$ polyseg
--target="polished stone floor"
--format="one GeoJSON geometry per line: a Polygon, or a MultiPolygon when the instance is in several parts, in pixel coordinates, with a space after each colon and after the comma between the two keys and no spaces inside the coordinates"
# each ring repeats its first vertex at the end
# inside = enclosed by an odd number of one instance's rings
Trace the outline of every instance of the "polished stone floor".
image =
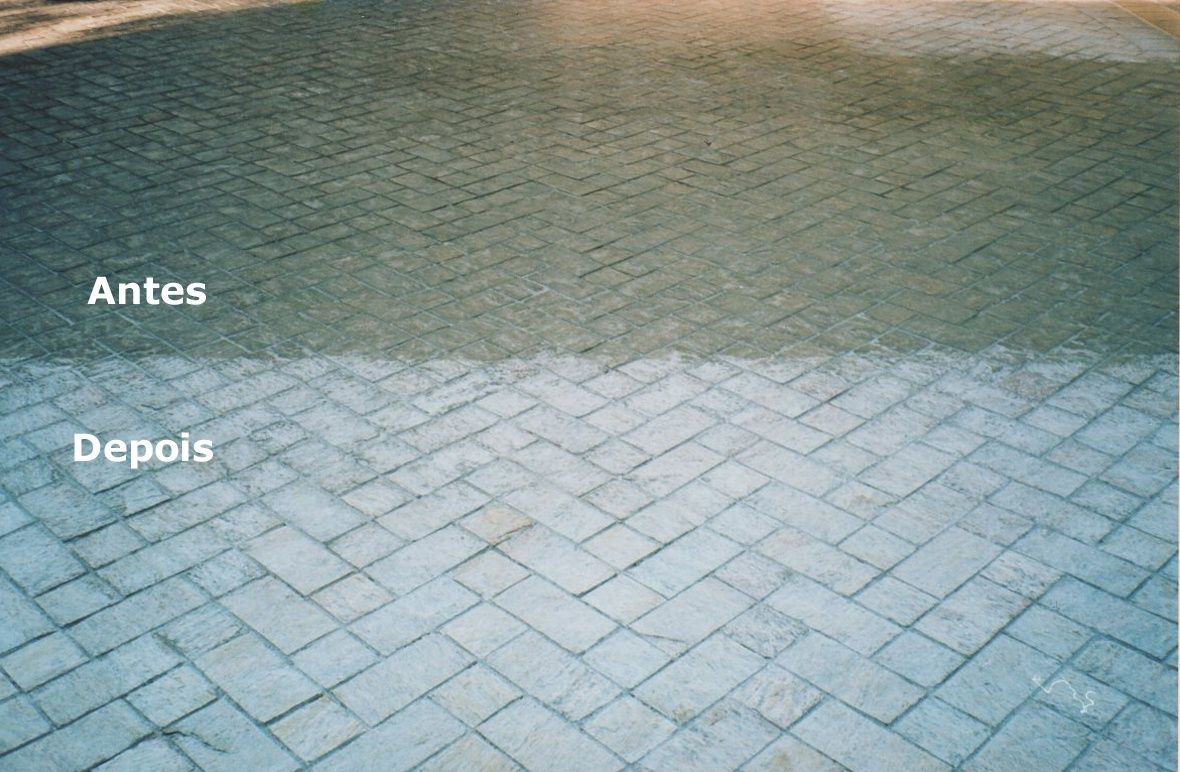
{"type": "Polygon", "coordinates": [[[799,0],[320,2],[266,4],[236,0],[86,24],[86,4],[0,6],[0,770],[495,770],[1147,770],[1176,768],[1177,578],[1177,79],[1180,43],[1112,2],[799,0]],[[106,440],[210,439],[211,463],[75,462],[73,438],[84,431],[106,440]],[[207,284],[203,305],[86,305],[97,276],[207,284]]]}

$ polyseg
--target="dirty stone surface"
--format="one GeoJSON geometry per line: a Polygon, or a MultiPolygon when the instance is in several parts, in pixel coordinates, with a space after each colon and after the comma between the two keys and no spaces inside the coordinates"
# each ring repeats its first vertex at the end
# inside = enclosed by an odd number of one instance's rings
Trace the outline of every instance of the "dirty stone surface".
{"type": "Polygon", "coordinates": [[[66,45],[44,46],[33,15],[6,15],[0,93],[0,770],[729,770],[1175,770],[1177,574],[1177,43],[1111,3],[452,0],[431,3],[330,0],[142,19],[66,45]],[[210,463],[76,463],[71,444],[79,431],[110,439],[207,438],[215,448],[210,463]],[[94,277],[207,283],[202,306],[87,306],[94,277]]]}

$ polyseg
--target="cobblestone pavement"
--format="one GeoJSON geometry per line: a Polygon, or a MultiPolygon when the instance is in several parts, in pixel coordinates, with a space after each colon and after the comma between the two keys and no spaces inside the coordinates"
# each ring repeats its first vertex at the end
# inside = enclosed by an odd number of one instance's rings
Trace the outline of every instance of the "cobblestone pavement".
{"type": "Polygon", "coordinates": [[[1176,42],[1112,4],[973,2],[379,2],[330,1],[136,22],[110,37],[0,57],[0,770],[577,769],[1138,770],[1176,769],[1177,419],[1176,42]],[[76,432],[112,439],[211,438],[216,458],[205,464],[74,462],[76,432]],[[202,306],[86,306],[98,275],[207,283],[202,306]]]}

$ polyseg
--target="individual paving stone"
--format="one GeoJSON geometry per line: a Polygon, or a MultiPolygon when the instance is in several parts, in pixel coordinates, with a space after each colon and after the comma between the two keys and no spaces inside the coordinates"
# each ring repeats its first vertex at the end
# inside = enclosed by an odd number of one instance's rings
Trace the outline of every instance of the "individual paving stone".
{"type": "Polygon", "coordinates": [[[566,648],[576,653],[584,651],[614,629],[614,623],[585,604],[537,576],[531,576],[497,596],[496,602],[506,610],[566,648]]]}
{"type": "Polygon", "coordinates": [[[624,765],[599,744],[533,700],[524,699],[511,704],[480,726],[480,731],[491,742],[527,769],[580,771],[621,769],[624,765]]]}
{"type": "Polygon", "coordinates": [[[376,655],[355,637],[341,630],[323,637],[292,656],[293,664],[323,687],[331,687],[366,668],[377,659],[376,655]]]}
{"type": "Polygon", "coordinates": [[[301,758],[310,761],[322,756],[362,732],[364,725],[333,701],[325,698],[320,698],[275,722],[270,728],[271,732],[301,758]]]}
{"type": "Polygon", "coordinates": [[[334,552],[357,567],[363,567],[401,547],[405,543],[386,529],[376,524],[368,524],[355,529],[333,541],[330,546],[334,552]]]}
{"type": "Polygon", "coordinates": [[[1127,696],[1071,668],[1066,668],[1042,680],[1034,698],[1044,704],[1054,707],[1060,713],[1095,730],[1100,730],[1110,722],[1128,702],[1127,696]]]}
{"type": "Polygon", "coordinates": [[[658,549],[660,544],[624,525],[620,524],[610,527],[583,543],[584,549],[618,570],[624,569],[658,549]]]}
{"type": "Polygon", "coordinates": [[[305,482],[296,482],[266,496],[263,501],[285,522],[295,526],[315,539],[325,542],[350,530],[365,521],[365,517],[355,510],[329,494],[305,482]]]}
{"type": "Polygon", "coordinates": [[[623,435],[623,439],[639,448],[651,456],[657,456],[666,452],[697,435],[714,424],[715,420],[702,410],[686,405],[681,405],[623,435]]]}
{"type": "Polygon", "coordinates": [[[566,414],[543,405],[540,405],[516,417],[514,424],[570,452],[580,454],[598,445],[607,439],[607,434],[591,425],[577,420],[566,414]]]}
{"type": "Polygon", "coordinates": [[[922,618],[915,626],[919,631],[963,654],[972,654],[986,643],[1029,603],[1026,599],[983,578],[977,577],[967,583],[922,618]]]}
{"type": "Polygon", "coordinates": [[[152,586],[83,620],[71,628],[71,636],[91,654],[101,654],[189,611],[203,604],[205,599],[191,584],[182,579],[174,577],[152,586]]]}
{"type": "Polygon", "coordinates": [[[754,675],[733,693],[734,699],[759,713],[766,719],[781,728],[787,728],[802,716],[824,697],[821,693],[787,671],[775,665],[769,665],[754,675]]]}
{"type": "Polygon", "coordinates": [[[838,772],[843,769],[840,765],[789,735],[784,735],[768,746],[743,767],[751,772],[769,772],[787,769],[804,769],[816,772],[838,772]]]}
{"type": "Polygon", "coordinates": [[[774,728],[745,706],[726,701],[710,710],[645,758],[645,765],[653,769],[736,769],[778,735],[774,728]]]}
{"type": "Polygon", "coordinates": [[[626,520],[627,525],[661,543],[667,544],[705,522],[731,505],[732,499],[699,482],[693,482],[672,494],[654,503],[626,520]]]}
{"type": "Polygon", "coordinates": [[[509,772],[518,768],[507,756],[476,735],[467,735],[432,757],[417,769],[429,772],[444,772],[457,769],[477,769],[488,772],[509,772]]]}
{"type": "Polygon", "coordinates": [[[138,770],[149,769],[161,772],[183,772],[191,768],[191,762],[161,739],[148,739],[130,748],[94,769],[104,772],[134,772],[138,770]]]}
{"type": "Polygon", "coordinates": [[[630,763],[636,762],[670,735],[675,730],[676,726],[630,696],[623,696],[597,714],[585,723],[585,730],[630,763]]]}
{"type": "Polygon", "coordinates": [[[684,590],[727,561],[741,550],[738,545],[707,529],[699,529],[691,532],[630,569],[629,575],[668,598],[684,590]]]}
{"type": "Polygon", "coordinates": [[[1177,750],[1175,720],[1169,715],[1137,703],[1132,703],[1111,724],[1109,731],[1110,738],[1126,747],[1134,749],[1138,754],[1163,768],[1170,768],[1176,765],[1177,750]]]}
{"type": "Polygon", "coordinates": [[[1147,572],[1128,562],[1099,549],[1046,529],[1037,528],[1028,533],[1014,545],[1014,549],[1046,564],[1122,597],[1127,596],[1147,578],[1147,572]]]}
{"type": "Polygon", "coordinates": [[[169,672],[131,693],[127,698],[129,703],[149,720],[160,727],[166,727],[178,719],[213,701],[217,697],[213,688],[194,668],[184,665],[169,672]]]}
{"type": "Polygon", "coordinates": [[[1085,748],[1089,741],[1089,732],[1085,727],[1066,718],[1046,707],[1034,702],[1030,703],[1015,714],[963,768],[970,770],[1003,770],[1030,764],[1042,769],[1065,769],[1085,748]]]}
{"type": "Polygon", "coordinates": [[[875,657],[876,661],[920,685],[930,687],[940,683],[963,662],[963,657],[941,645],[930,640],[912,631],[907,630],[884,647],[875,657]]]}
{"type": "Polygon", "coordinates": [[[470,726],[476,726],[520,696],[520,692],[490,669],[481,664],[476,664],[456,675],[431,693],[431,699],[470,726]]]}
{"type": "Polygon", "coordinates": [[[1000,554],[1000,548],[958,528],[951,528],[937,536],[893,569],[893,576],[937,597],[945,597],[1000,554]]]}
{"type": "Polygon", "coordinates": [[[350,571],[349,566],[320,544],[292,528],[284,526],[269,532],[251,541],[247,547],[248,553],[276,576],[302,594],[309,594],[345,575],[350,571]]]}
{"type": "Polygon", "coordinates": [[[911,493],[938,475],[954,462],[955,457],[927,446],[910,445],[882,461],[860,476],[861,481],[893,495],[902,496],[911,493]]]}
{"type": "Polygon", "coordinates": [[[351,629],[358,637],[381,653],[388,654],[429,632],[478,602],[478,597],[447,577],[441,577],[365,616],[352,625],[351,629]]]}
{"type": "Polygon", "coordinates": [[[542,526],[534,526],[517,533],[499,545],[499,549],[511,558],[535,573],[540,574],[568,592],[579,595],[607,580],[614,573],[610,567],[566,539],[542,526]]]}
{"type": "Polygon", "coordinates": [[[623,687],[629,689],[639,684],[670,661],[670,657],[658,648],[626,629],[620,629],[597,644],[583,655],[582,659],[623,687]]]}
{"type": "Polygon", "coordinates": [[[390,601],[392,596],[389,592],[362,574],[352,574],[320,591],[313,596],[314,601],[338,619],[350,622],[379,607],[390,601]]]}
{"type": "Polygon", "coordinates": [[[214,683],[257,720],[268,721],[316,695],[319,691],[314,684],[298,671],[286,663],[257,637],[248,634],[239,637],[196,659],[195,664],[214,683]]]}
{"type": "Polygon", "coordinates": [[[1089,641],[1093,634],[1089,629],[1039,605],[1029,607],[1004,630],[1007,634],[1044,652],[1060,660],[1065,660],[1089,641]]]}
{"type": "Polygon", "coordinates": [[[486,603],[482,603],[443,626],[442,631],[476,656],[483,657],[524,632],[528,628],[519,621],[496,606],[486,603]]]}
{"type": "Polygon", "coordinates": [[[891,568],[914,551],[914,547],[908,542],[872,525],[866,525],[838,544],[840,550],[882,570],[891,568]]]}
{"type": "Polygon", "coordinates": [[[815,496],[822,496],[834,488],[839,481],[838,475],[825,466],[809,459],[805,456],[768,442],[759,442],[737,456],[737,461],[761,473],[790,487],[815,496]]]}
{"type": "Polygon", "coordinates": [[[209,521],[230,511],[245,501],[246,496],[239,488],[227,482],[218,481],[170,500],[131,518],[127,522],[132,529],[149,542],[157,542],[180,533],[196,525],[209,521]]]}
{"type": "Polygon", "coordinates": [[[765,600],[769,605],[787,616],[798,619],[811,628],[819,631],[863,655],[870,655],[902,631],[899,627],[856,604],[801,576],[790,576],[775,593],[765,600]]]}
{"type": "Polygon", "coordinates": [[[481,541],[457,526],[449,526],[426,536],[410,544],[369,566],[366,571],[371,577],[397,595],[403,595],[439,576],[484,548],[481,541]]]}
{"type": "Polygon", "coordinates": [[[32,525],[0,538],[0,568],[30,595],[38,595],[83,573],[86,569],[57,539],[44,528],[38,525],[32,525]]]}
{"type": "Polygon", "coordinates": [[[922,701],[897,722],[896,730],[902,736],[951,765],[958,766],[980,746],[989,736],[989,727],[935,698],[931,697],[922,701]]]}
{"type": "Polygon", "coordinates": [[[929,609],[937,603],[937,599],[889,576],[884,576],[857,594],[856,601],[871,610],[901,625],[910,625],[929,609]]]}
{"type": "Polygon", "coordinates": [[[766,605],[758,604],[736,618],[723,628],[726,635],[747,648],[766,658],[772,658],[807,633],[807,627],[800,622],[785,615],[766,605]]]}
{"type": "Polygon", "coordinates": [[[486,658],[488,665],[544,704],[560,712],[572,721],[579,721],[613,699],[619,693],[616,686],[567,652],[535,633],[531,632],[517,638],[486,658]]]}
{"type": "Polygon", "coordinates": [[[475,556],[451,572],[451,576],[465,587],[485,597],[490,597],[498,594],[527,576],[528,572],[520,566],[497,552],[487,551],[475,556]]]}
{"type": "Polygon", "coordinates": [[[0,666],[22,690],[27,691],[71,669],[87,660],[86,654],[63,633],[55,633],[32,642],[0,659],[0,666]]]}
{"type": "Polygon", "coordinates": [[[116,520],[116,515],[95,498],[88,495],[80,489],[63,483],[43,487],[19,497],[20,505],[59,538],[68,539],[86,534],[116,520]]]}
{"type": "Polygon", "coordinates": [[[1061,577],[1061,572],[1031,558],[1009,550],[1000,556],[981,572],[982,577],[1029,599],[1037,599],[1061,577]]]}
{"type": "Polygon", "coordinates": [[[628,474],[628,478],[656,496],[664,496],[699,477],[722,461],[722,457],[702,446],[690,441],[679,446],[663,454],[640,466],[628,474]]]}
{"type": "Polygon", "coordinates": [[[249,557],[235,549],[229,549],[190,570],[185,576],[214,597],[219,597],[263,575],[264,569],[249,557]]]}
{"type": "Polygon", "coordinates": [[[821,634],[813,632],[778,656],[776,663],[861,711],[887,724],[920,699],[923,691],[891,672],[821,634]]]}
{"type": "Polygon", "coordinates": [[[878,571],[872,567],[828,544],[793,528],[784,527],[758,544],[758,551],[790,569],[819,582],[844,595],[854,593],[878,575],[878,571]]]}
{"type": "Polygon", "coordinates": [[[595,508],[564,492],[546,484],[540,484],[515,491],[504,497],[505,501],[525,516],[548,527],[558,533],[575,542],[580,542],[592,536],[613,523],[613,519],[595,508]]]}
{"type": "Polygon", "coordinates": [[[990,497],[990,503],[1031,519],[1046,527],[1088,544],[1095,544],[1114,528],[1114,523],[1106,518],[1073,505],[1048,493],[1015,482],[1009,484],[990,497]]]}
{"type": "Polygon", "coordinates": [[[108,704],[73,723],[0,759],[0,769],[10,770],[31,769],[88,769],[114,756],[151,732],[151,727],[124,702],[117,701],[108,704]]]}
{"type": "Polygon", "coordinates": [[[470,531],[492,545],[496,545],[518,532],[532,524],[531,520],[512,509],[501,505],[489,505],[464,519],[461,524],[470,531]]]}
{"type": "Polygon", "coordinates": [[[163,627],[159,633],[160,637],[183,654],[191,658],[199,654],[209,651],[234,637],[247,628],[242,622],[220,606],[210,603],[184,615],[163,627]]]}
{"type": "Polygon", "coordinates": [[[37,711],[28,698],[22,695],[0,703],[0,753],[5,753],[50,730],[52,726],[37,711]]]}
{"type": "Polygon", "coordinates": [[[1140,653],[1112,641],[1099,639],[1093,641],[1076,656],[1073,663],[1076,668],[1098,680],[1169,713],[1176,711],[1175,693],[1177,677],[1174,667],[1154,661],[1140,653]]]}
{"type": "Polygon", "coordinates": [[[793,728],[793,734],[851,770],[897,769],[918,770],[945,770],[951,768],[897,735],[890,732],[838,702],[829,700],[818,707],[793,728]]]}
{"type": "Polygon", "coordinates": [[[715,576],[731,586],[754,598],[761,599],[778,589],[793,572],[780,564],[756,553],[744,552],[716,571],[715,576]]]}
{"type": "Polygon", "coordinates": [[[1043,597],[1042,603],[1050,609],[1078,622],[1161,658],[1176,647],[1173,625],[1162,618],[1141,609],[1116,597],[1067,576],[1043,597]]]}
{"type": "Polygon", "coordinates": [[[654,609],[631,624],[631,629],[644,636],[652,637],[655,643],[675,654],[705,638],[749,607],[752,602],[747,596],[712,578],[707,578],[654,609]]]}
{"type": "Polygon", "coordinates": [[[694,648],[633,690],[633,694],[675,722],[684,723],[700,713],[763,666],[763,659],[722,636],[713,636],[694,648]]]}
{"type": "Polygon", "coordinates": [[[772,483],[748,498],[745,503],[759,511],[772,516],[783,523],[830,544],[835,544],[863,525],[860,519],[809,495],[777,483],[772,483]]]}
{"type": "Polygon", "coordinates": [[[454,644],[437,635],[429,635],[403,648],[335,688],[334,693],[350,710],[371,726],[376,725],[467,666],[471,661],[470,657],[454,644]]]}
{"type": "Polygon", "coordinates": [[[661,604],[665,600],[658,594],[627,576],[617,576],[586,595],[584,599],[588,604],[621,623],[629,623],[661,604]]]}
{"type": "Polygon", "coordinates": [[[283,751],[282,747],[256,726],[254,722],[223,698],[177,723],[170,737],[200,768],[222,772],[238,769],[263,769],[281,771],[298,769],[297,761],[283,751]]]}
{"type": "Polygon", "coordinates": [[[300,597],[282,583],[267,576],[221,599],[222,604],[229,610],[277,646],[283,653],[290,653],[334,629],[335,625],[328,616],[313,604],[300,597]]]}
{"type": "Polygon", "coordinates": [[[1005,636],[1000,636],[960,669],[937,690],[936,697],[992,726],[997,725],[1015,708],[1025,701],[1037,687],[1037,679],[1044,680],[1056,670],[1058,664],[1045,654],[1005,636]]]}
{"type": "Polygon", "coordinates": [[[379,519],[379,523],[399,537],[408,541],[418,539],[456,521],[486,503],[487,497],[464,482],[456,482],[408,503],[379,519]]]}

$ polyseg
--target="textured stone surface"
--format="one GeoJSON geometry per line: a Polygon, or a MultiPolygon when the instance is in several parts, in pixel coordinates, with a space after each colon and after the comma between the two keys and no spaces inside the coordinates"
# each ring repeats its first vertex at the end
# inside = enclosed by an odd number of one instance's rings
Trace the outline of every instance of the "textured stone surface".
{"type": "Polygon", "coordinates": [[[619,769],[1175,769],[1176,697],[1176,43],[1113,5],[1015,2],[511,2],[342,0],[299,4],[208,1],[116,29],[106,1],[0,9],[0,713],[0,769],[619,769]],[[73,433],[213,439],[214,462],[130,467],[70,460],[73,433]],[[207,283],[203,306],[86,306],[95,275],[207,283]],[[51,48],[70,13],[92,30],[51,48]]]}

